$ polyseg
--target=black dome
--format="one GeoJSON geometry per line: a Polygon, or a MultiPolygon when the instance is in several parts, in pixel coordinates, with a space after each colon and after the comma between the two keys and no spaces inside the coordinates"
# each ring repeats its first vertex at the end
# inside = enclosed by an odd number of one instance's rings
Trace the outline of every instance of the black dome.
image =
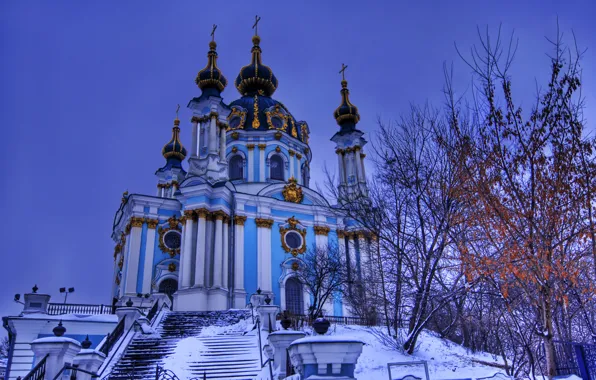
{"type": "Polygon", "coordinates": [[[208,62],[206,67],[199,71],[195,80],[195,82],[201,90],[205,90],[207,88],[216,88],[220,92],[227,86],[227,80],[221,71],[217,66],[217,59],[216,44],[214,40],[209,43],[210,49],[208,53],[208,62]]]}
{"type": "Polygon", "coordinates": [[[259,36],[254,36],[253,41],[252,56],[251,63],[241,68],[240,72],[235,81],[236,87],[242,96],[258,94],[268,96],[270,96],[274,93],[278,86],[278,81],[270,67],[262,64],[261,59],[261,49],[259,45],[260,41],[259,36]]]}

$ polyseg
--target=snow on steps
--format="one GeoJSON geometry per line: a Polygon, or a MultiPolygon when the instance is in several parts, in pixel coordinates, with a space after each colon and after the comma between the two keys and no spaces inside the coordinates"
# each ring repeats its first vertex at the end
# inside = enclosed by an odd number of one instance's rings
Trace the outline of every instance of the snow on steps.
{"type": "Polygon", "coordinates": [[[166,312],[157,327],[155,334],[145,335],[138,333],[130,343],[110,375],[108,379],[154,379],[157,365],[171,370],[181,379],[200,377],[205,373],[207,379],[239,379],[253,380],[260,370],[258,342],[255,332],[245,335],[238,331],[223,332],[213,327],[229,326],[251,317],[245,310],[231,310],[216,312],[166,312]]]}

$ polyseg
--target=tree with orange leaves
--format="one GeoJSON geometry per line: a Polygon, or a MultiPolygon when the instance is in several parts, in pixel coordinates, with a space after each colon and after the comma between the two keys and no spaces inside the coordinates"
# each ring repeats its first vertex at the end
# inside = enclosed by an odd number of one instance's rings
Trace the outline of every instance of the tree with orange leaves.
{"type": "Polygon", "coordinates": [[[487,279],[495,285],[503,298],[507,299],[512,291],[521,293],[534,312],[535,330],[545,346],[546,376],[555,377],[554,314],[559,307],[569,305],[569,296],[592,297],[595,289],[579,289],[583,286],[593,286],[582,281],[582,275],[593,272],[593,231],[591,220],[594,190],[592,180],[596,175],[596,168],[593,163],[595,142],[585,137],[582,116],[580,53],[565,46],[559,33],[553,44],[555,54],[550,57],[551,72],[546,89],[540,92],[533,107],[527,114],[514,103],[509,72],[515,52],[513,40],[504,48],[499,34],[495,42],[487,34],[481,41],[481,49],[472,48],[471,59],[467,61],[480,85],[476,88],[471,117],[463,117],[450,82],[446,81],[452,131],[459,137],[451,149],[451,158],[463,164],[462,178],[467,194],[467,238],[462,240],[462,263],[467,279],[487,279]]]}

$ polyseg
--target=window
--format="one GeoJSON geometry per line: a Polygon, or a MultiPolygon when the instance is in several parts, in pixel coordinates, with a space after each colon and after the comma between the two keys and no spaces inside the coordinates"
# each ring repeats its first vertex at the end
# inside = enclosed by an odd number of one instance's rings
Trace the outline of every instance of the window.
{"type": "Polygon", "coordinates": [[[291,277],[286,281],[285,288],[286,304],[286,308],[290,313],[295,315],[299,315],[304,313],[303,304],[303,296],[302,285],[298,279],[291,277]]]}
{"type": "Polygon", "coordinates": [[[306,165],[303,164],[301,168],[301,170],[302,184],[307,187],[309,186],[309,171],[306,165]]]}
{"type": "Polygon", "coordinates": [[[277,155],[273,155],[270,159],[270,178],[276,180],[284,180],[284,162],[281,156],[277,155]]]}
{"type": "Polygon", "coordinates": [[[230,159],[229,164],[229,174],[230,180],[237,180],[242,179],[244,178],[243,173],[243,169],[244,163],[243,158],[239,155],[235,155],[230,159]]]}

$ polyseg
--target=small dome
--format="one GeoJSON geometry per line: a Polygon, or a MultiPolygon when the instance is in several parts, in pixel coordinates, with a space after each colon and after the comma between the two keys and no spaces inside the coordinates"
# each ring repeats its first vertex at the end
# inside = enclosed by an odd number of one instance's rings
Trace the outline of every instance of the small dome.
{"type": "Polygon", "coordinates": [[[162,151],[162,155],[168,160],[172,158],[180,161],[184,160],[187,154],[187,150],[185,149],[180,141],[179,136],[180,130],[179,126],[180,122],[177,117],[174,122],[174,126],[172,130],[172,137],[170,141],[163,147],[162,151]]]}
{"type": "Polygon", "coordinates": [[[258,94],[268,96],[270,96],[274,93],[278,86],[278,81],[271,69],[267,66],[262,64],[261,59],[260,37],[256,34],[252,40],[254,45],[251,51],[252,53],[252,59],[250,64],[241,68],[240,72],[235,81],[236,88],[242,96],[258,94]]]}
{"type": "Polygon", "coordinates": [[[210,50],[208,53],[208,62],[206,67],[199,71],[195,80],[195,82],[202,91],[208,88],[214,88],[221,92],[223,91],[227,84],[227,80],[221,71],[217,66],[217,55],[216,48],[217,44],[214,40],[209,43],[210,50]]]}
{"type": "Polygon", "coordinates": [[[354,126],[359,121],[360,117],[357,107],[350,102],[349,97],[349,91],[347,87],[347,81],[342,79],[341,83],[342,87],[341,94],[341,98],[342,98],[340,106],[334,111],[334,116],[336,120],[339,125],[354,126]]]}

